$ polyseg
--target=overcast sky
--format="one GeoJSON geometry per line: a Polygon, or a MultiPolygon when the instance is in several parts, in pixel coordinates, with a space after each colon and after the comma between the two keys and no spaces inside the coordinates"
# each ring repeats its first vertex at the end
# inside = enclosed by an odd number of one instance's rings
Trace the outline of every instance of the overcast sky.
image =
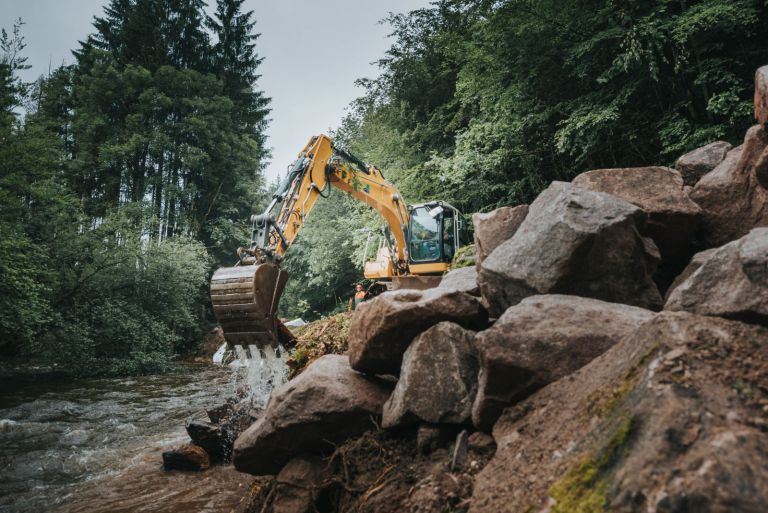
{"type": "MultiPolygon", "coordinates": [[[[344,114],[346,106],[363,92],[354,86],[356,78],[377,76],[377,69],[372,63],[382,56],[389,46],[389,27],[378,23],[389,12],[402,12],[428,5],[430,0],[246,0],[245,7],[254,11],[257,21],[256,30],[262,34],[257,47],[259,54],[266,58],[260,69],[262,77],[258,85],[272,100],[271,122],[267,132],[269,145],[273,148],[273,157],[265,172],[270,181],[283,172],[310,136],[335,128],[344,114]]],[[[22,29],[27,45],[25,52],[31,68],[25,77],[30,80],[63,63],[72,63],[71,50],[92,31],[93,15],[101,15],[108,0],[0,0],[0,26],[9,31],[14,20],[21,17],[26,24],[22,29]]]]}

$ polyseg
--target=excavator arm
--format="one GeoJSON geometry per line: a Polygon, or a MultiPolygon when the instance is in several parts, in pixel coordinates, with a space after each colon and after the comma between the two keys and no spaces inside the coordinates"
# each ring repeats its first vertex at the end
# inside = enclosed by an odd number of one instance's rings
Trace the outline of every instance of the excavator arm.
{"type": "Polygon", "coordinates": [[[251,256],[279,262],[299,233],[319,198],[328,196],[331,188],[337,188],[375,209],[386,222],[394,240],[394,254],[395,274],[402,274],[407,267],[406,243],[408,224],[408,213],[406,205],[395,186],[386,180],[380,170],[366,164],[343,150],[334,147],[332,140],[323,134],[312,138],[292,165],[286,178],[275,193],[265,213],[253,217],[254,228],[251,248],[246,252],[251,256]],[[273,217],[271,213],[276,206],[280,206],[277,215],[273,217]]]}
{"type": "Polygon", "coordinates": [[[408,273],[407,243],[408,209],[397,189],[385,179],[380,170],[366,164],[340,148],[336,148],[329,137],[321,135],[311,139],[291,166],[287,175],[274,194],[268,207],[263,213],[252,217],[253,229],[251,247],[238,249],[239,262],[236,266],[217,270],[211,281],[211,297],[214,311],[230,344],[255,346],[274,345],[277,340],[278,325],[276,316],[278,303],[288,276],[280,267],[280,262],[301,230],[318,200],[329,195],[331,188],[338,188],[375,209],[386,222],[394,242],[390,255],[392,261],[384,273],[390,278],[408,273]]]}

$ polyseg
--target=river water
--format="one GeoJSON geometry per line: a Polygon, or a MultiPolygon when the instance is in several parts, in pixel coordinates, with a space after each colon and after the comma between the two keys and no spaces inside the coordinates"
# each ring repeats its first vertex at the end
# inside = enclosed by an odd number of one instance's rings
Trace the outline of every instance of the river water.
{"type": "Polygon", "coordinates": [[[205,410],[223,403],[242,384],[243,372],[226,367],[191,366],[182,374],[121,379],[75,380],[31,375],[0,375],[0,513],[47,511],[75,513],[84,512],[136,513],[143,512],[227,512],[238,503],[252,478],[237,472],[230,466],[216,466],[202,473],[168,472],[162,469],[161,451],[188,441],[184,426],[188,418],[206,419],[205,410]]]}

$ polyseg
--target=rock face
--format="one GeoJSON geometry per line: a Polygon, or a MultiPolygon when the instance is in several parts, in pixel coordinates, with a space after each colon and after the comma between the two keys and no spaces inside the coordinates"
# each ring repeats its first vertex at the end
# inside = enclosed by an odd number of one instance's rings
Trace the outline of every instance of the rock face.
{"type": "Polygon", "coordinates": [[[524,220],[528,212],[528,205],[521,205],[513,207],[502,207],[487,213],[476,213],[472,216],[476,254],[476,265],[478,269],[483,260],[499,245],[512,237],[524,220]]]}
{"type": "Polygon", "coordinates": [[[747,133],[743,145],[730,151],[723,162],[699,181],[689,195],[703,210],[702,227],[700,237],[703,244],[707,247],[720,246],[743,236],[756,226],[768,226],[768,134],[761,126],[754,126],[747,133]]]}
{"type": "Polygon", "coordinates": [[[762,406],[768,398],[767,390],[747,385],[759,383],[768,368],[768,329],[718,318],[666,312],[654,317],[597,359],[570,376],[545,387],[523,403],[506,411],[492,430],[499,447],[491,461],[477,477],[470,512],[539,511],[549,505],[552,511],[681,512],[768,512],[768,473],[764,470],[768,455],[768,435],[765,431],[768,414],[762,406]]]}
{"type": "Polygon", "coordinates": [[[766,126],[768,123],[768,66],[763,66],[757,70],[755,80],[755,95],[754,99],[755,107],[755,118],[760,125],[766,126]]]}
{"type": "Polygon", "coordinates": [[[399,290],[386,292],[372,300],[363,303],[355,310],[348,335],[349,349],[349,360],[353,369],[372,374],[391,374],[395,375],[399,373],[403,354],[415,336],[438,322],[449,320],[468,328],[483,328],[488,317],[478,298],[462,292],[440,288],[425,290],[399,290]]]}
{"type": "Polygon", "coordinates": [[[323,471],[326,464],[321,458],[300,456],[289,461],[275,478],[274,499],[272,503],[272,513],[309,513],[315,511],[314,506],[317,493],[320,489],[319,483],[323,475],[323,471]]]}
{"type": "Polygon", "coordinates": [[[210,466],[210,462],[208,454],[202,447],[192,444],[186,444],[176,448],[162,453],[163,465],[166,470],[176,470],[199,471],[208,469],[210,466]]]}
{"type": "Polygon", "coordinates": [[[605,193],[591,191],[564,182],[553,182],[531,205],[527,217],[513,237],[496,248],[481,264],[478,281],[484,298],[490,304],[491,316],[499,316],[509,307],[532,295],[551,293],[569,294],[656,309],[661,307],[661,296],[651,277],[660,256],[653,242],[640,236],[635,223],[643,218],[643,211],[628,202],[605,193]]]}
{"type": "Polygon", "coordinates": [[[481,364],[478,393],[473,406],[472,417],[476,427],[488,432],[506,406],[523,399],[539,388],[573,372],[607,350],[653,315],[650,311],[635,307],[573,296],[557,295],[531,296],[505,312],[492,327],[478,334],[475,341],[481,364]]]}
{"type": "Polygon", "coordinates": [[[714,251],[715,251],[719,248],[713,248],[695,254],[684,269],[675,279],[669,288],[665,297],[665,304],[674,289],[675,290],[678,286],[684,282],[694,273],[698,270],[714,251]]]}
{"type": "Polygon", "coordinates": [[[692,186],[696,184],[700,178],[711,171],[724,160],[727,154],[733,148],[730,143],[723,141],[716,141],[685,154],[678,159],[675,164],[675,169],[681,173],[685,186],[692,186]]]}
{"type": "Polygon", "coordinates": [[[663,261],[672,261],[687,260],[691,253],[690,246],[697,228],[701,211],[683,190],[683,179],[679,172],[666,167],[643,167],[637,168],[605,169],[590,171],[577,176],[572,183],[580,187],[613,195],[639,207],[648,215],[640,228],[642,234],[652,238],[658,247],[663,261]]]}
{"type": "Polygon", "coordinates": [[[472,405],[477,389],[478,362],[473,343],[475,333],[450,322],[442,322],[422,333],[415,339],[404,354],[400,376],[394,391],[384,406],[382,426],[386,428],[423,423],[465,424],[470,420],[472,405]]]}
{"type": "Polygon", "coordinates": [[[389,396],[392,388],[388,382],[374,377],[369,377],[356,372],[350,368],[347,357],[342,355],[327,355],[318,359],[301,374],[273,392],[262,417],[242,434],[236,441],[234,447],[233,461],[237,470],[257,475],[275,474],[295,455],[305,453],[316,453],[332,449],[332,445],[361,434],[370,429],[381,415],[382,406],[389,396]]]}
{"type": "Polygon", "coordinates": [[[439,285],[440,289],[464,292],[474,296],[479,296],[481,292],[477,283],[477,271],[474,265],[453,270],[444,275],[439,285]]]}
{"type": "Polygon", "coordinates": [[[700,266],[693,272],[671,293],[665,306],[666,310],[683,310],[704,315],[715,315],[768,325],[768,228],[756,228],[744,237],[717,249],[708,251],[702,256],[700,266]]]}

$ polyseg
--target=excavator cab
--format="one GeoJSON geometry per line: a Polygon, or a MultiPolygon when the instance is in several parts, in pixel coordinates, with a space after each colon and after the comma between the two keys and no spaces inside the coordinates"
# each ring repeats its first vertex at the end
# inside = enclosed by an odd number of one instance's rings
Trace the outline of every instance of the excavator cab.
{"type": "Polygon", "coordinates": [[[445,271],[460,246],[460,237],[461,223],[459,211],[447,203],[440,201],[411,206],[409,212],[410,224],[408,234],[409,260],[413,274],[439,274],[445,271]]]}

